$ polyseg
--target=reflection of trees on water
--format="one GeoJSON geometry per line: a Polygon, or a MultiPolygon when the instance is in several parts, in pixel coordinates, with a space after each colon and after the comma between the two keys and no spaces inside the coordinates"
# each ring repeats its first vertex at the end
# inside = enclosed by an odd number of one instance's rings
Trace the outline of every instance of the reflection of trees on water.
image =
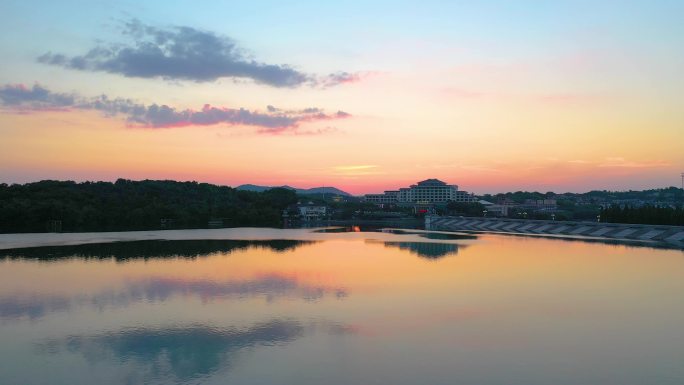
{"type": "Polygon", "coordinates": [[[143,259],[186,258],[193,259],[215,253],[229,253],[237,250],[258,249],[265,249],[277,252],[290,251],[302,246],[314,243],[313,241],[285,240],[257,240],[253,241],[241,240],[145,240],[139,241],[103,243],[66,246],[50,246],[0,250],[0,258],[23,259],[35,259],[43,261],[51,261],[74,258],[81,259],[113,259],[120,261],[143,259]]]}
{"type": "Polygon", "coordinates": [[[336,227],[325,228],[313,231],[317,233],[336,233],[359,232],[380,232],[389,234],[406,235],[417,235],[423,238],[438,240],[466,240],[477,239],[477,235],[473,234],[457,233],[414,231],[410,230],[402,229],[389,228],[378,226],[351,226],[341,227],[336,227]]]}
{"type": "Polygon", "coordinates": [[[269,301],[274,301],[281,298],[298,298],[305,301],[317,301],[328,295],[340,300],[349,296],[346,288],[320,285],[311,285],[300,281],[295,277],[276,274],[267,274],[248,279],[219,281],[199,279],[184,279],[160,277],[153,277],[137,281],[128,282],[125,288],[105,290],[92,295],[60,296],[48,294],[13,295],[0,298],[0,319],[39,319],[50,313],[69,311],[76,308],[89,307],[98,309],[126,307],[139,302],[152,303],[163,302],[180,295],[200,298],[204,301],[219,299],[233,299],[262,297],[269,301]]]}
{"type": "Polygon", "coordinates": [[[454,233],[442,233],[428,232],[426,233],[420,233],[419,236],[429,239],[440,240],[468,240],[477,239],[477,235],[470,234],[454,233]]]}
{"type": "Polygon", "coordinates": [[[134,328],[93,335],[78,335],[65,338],[48,340],[38,345],[39,351],[45,354],[80,353],[93,365],[106,361],[131,368],[131,372],[125,375],[129,383],[138,383],[187,381],[210,375],[220,370],[230,369],[233,362],[244,349],[284,345],[310,333],[318,331],[333,335],[356,333],[355,329],[342,324],[327,322],[306,325],[294,320],[284,320],[276,319],[268,322],[256,324],[246,328],[225,328],[202,325],[192,325],[185,327],[157,328],[134,328]]]}
{"type": "Polygon", "coordinates": [[[450,255],[457,255],[459,246],[457,244],[449,243],[439,243],[417,242],[384,242],[385,247],[391,247],[398,248],[402,250],[405,250],[422,258],[433,259],[438,259],[450,255]]]}

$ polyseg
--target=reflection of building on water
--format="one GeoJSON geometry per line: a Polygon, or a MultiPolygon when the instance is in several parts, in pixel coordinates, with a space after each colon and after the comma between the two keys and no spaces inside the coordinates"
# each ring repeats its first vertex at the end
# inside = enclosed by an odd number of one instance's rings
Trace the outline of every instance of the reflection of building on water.
{"type": "Polygon", "coordinates": [[[396,247],[402,250],[406,250],[423,258],[436,259],[444,257],[448,255],[456,255],[458,252],[458,245],[450,243],[438,243],[416,242],[386,242],[383,244],[387,247],[396,247]]]}

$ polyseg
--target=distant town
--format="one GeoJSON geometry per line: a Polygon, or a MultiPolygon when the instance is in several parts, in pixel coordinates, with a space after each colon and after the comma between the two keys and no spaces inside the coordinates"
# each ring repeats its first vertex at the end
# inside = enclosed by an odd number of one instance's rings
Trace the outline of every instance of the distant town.
{"type": "Polygon", "coordinates": [[[668,225],[684,225],[684,189],[673,187],[640,191],[591,191],[586,193],[522,192],[476,195],[438,179],[431,178],[381,193],[354,196],[334,187],[303,189],[286,186],[279,187],[244,185],[235,188],[204,183],[148,180],[138,181],[120,179],[115,182],[44,181],[24,184],[0,184],[0,232],[51,232],[108,231],[255,226],[309,226],[362,223],[419,228],[425,215],[476,217],[493,217],[563,221],[587,221],[668,225]]]}
{"type": "Polygon", "coordinates": [[[426,179],[409,186],[360,197],[330,192],[316,195],[315,199],[303,200],[289,207],[284,216],[289,219],[295,218],[305,221],[316,221],[324,219],[350,219],[348,209],[354,203],[360,204],[351,217],[365,219],[393,219],[414,217],[429,214],[466,216],[501,217],[524,219],[598,221],[683,225],[684,191],[674,187],[641,191],[612,192],[608,191],[593,191],[585,193],[519,192],[477,195],[459,189],[458,185],[447,183],[438,179],[426,179]]]}

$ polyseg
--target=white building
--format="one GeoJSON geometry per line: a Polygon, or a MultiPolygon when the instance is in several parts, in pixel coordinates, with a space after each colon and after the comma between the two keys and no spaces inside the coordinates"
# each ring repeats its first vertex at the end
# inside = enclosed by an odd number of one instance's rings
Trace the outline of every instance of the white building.
{"type": "Polygon", "coordinates": [[[309,204],[302,204],[297,206],[299,213],[301,219],[307,221],[318,220],[325,219],[327,211],[327,207],[322,205],[316,205],[310,202],[309,204]]]}
{"type": "Polygon", "coordinates": [[[398,190],[393,190],[387,191],[383,194],[368,194],[364,196],[365,201],[379,204],[398,203],[428,204],[437,203],[445,203],[450,201],[457,202],[476,202],[477,200],[473,195],[463,191],[459,191],[457,185],[448,185],[444,182],[437,179],[427,179],[411,186],[407,188],[402,188],[398,190]]]}

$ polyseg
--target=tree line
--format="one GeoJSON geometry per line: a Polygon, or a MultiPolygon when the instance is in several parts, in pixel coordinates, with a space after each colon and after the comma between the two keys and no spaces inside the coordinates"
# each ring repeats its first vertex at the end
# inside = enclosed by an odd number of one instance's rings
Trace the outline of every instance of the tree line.
{"type": "Polygon", "coordinates": [[[624,200],[662,201],[679,202],[684,201],[684,190],[676,187],[661,188],[637,191],[634,190],[622,191],[595,190],[584,193],[555,193],[550,191],[545,193],[537,192],[519,191],[494,194],[483,194],[482,199],[495,202],[504,199],[509,199],[518,203],[522,203],[526,200],[530,199],[534,200],[545,199],[568,199],[575,200],[579,199],[601,201],[624,200]]]}
{"type": "Polygon", "coordinates": [[[115,182],[101,182],[45,181],[23,184],[0,184],[0,232],[45,232],[50,223],[60,222],[62,232],[144,230],[159,229],[163,223],[165,228],[206,228],[213,219],[224,226],[278,226],[281,222],[282,209],[297,201],[296,192],[287,189],[276,188],[262,192],[242,191],[227,187],[204,183],[148,180],[138,181],[120,179],[115,182]]]}
{"type": "Polygon", "coordinates": [[[684,226],[684,207],[681,206],[673,208],[669,207],[662,207],[651,205],[646,205],[638,207],[634,207],[627,205],[612,205],[609,207],[603,208],[600,213],[601,221],[616,223],[649,224],[660,225],[671,225],[684,226]]]}

